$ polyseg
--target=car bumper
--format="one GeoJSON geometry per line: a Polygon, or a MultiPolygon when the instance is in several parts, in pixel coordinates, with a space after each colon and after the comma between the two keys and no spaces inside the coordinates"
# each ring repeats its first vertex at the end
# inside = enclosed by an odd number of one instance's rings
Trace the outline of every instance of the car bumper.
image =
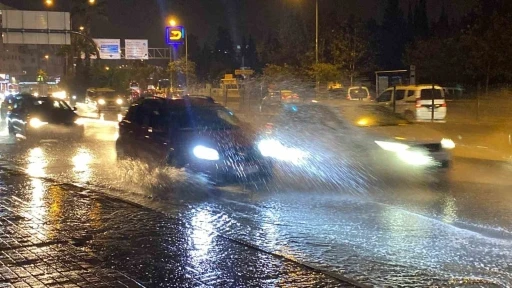
{"type": "Polygon", "coordinates": [[[267,160],[262,160],[251,162],[230,163],[229,161],[209,161],[195,160],[189,164],[188,168],[196,172],[205,174],[209,180],[217,184],[228,184],[246,182],[254,182],[269,179],[272,175],[272,163],[267,160]]]}

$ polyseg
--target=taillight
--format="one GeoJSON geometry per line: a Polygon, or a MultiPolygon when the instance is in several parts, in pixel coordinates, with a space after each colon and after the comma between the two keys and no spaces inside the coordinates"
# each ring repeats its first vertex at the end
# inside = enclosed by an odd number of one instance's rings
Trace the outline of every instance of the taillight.
{"type": "Polygon", "coordinates": [[[272,123],[269,123],[265,124],[265,133],[267,134],[271,134],[273,130],[273,125],[272,123]]]}
{"type": "Polygon", "coordinates": [[[445,102],[440,106],[443,107],[447,107],[447,103],[445,102]]]}
{"type": "Polygon", "coordinates": [[[421,108],[422,106],[419,99],[418,101],[417,99],[416,104],[416,108],[421,108]]]}

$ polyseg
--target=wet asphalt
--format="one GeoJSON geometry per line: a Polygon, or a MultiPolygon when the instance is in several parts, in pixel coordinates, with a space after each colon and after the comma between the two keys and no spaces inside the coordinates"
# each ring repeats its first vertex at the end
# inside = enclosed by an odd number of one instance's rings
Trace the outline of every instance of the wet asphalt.
{"type": "Polygon", "coordinates": [[[71,241],[100,259],[99,263],[127,275],[148,287],[184,286],[239,287],[269,287],[282,286],[305,287],[342,287],[344,278],[369,286],[409,287],[439,286],[444,287],[508,287],[512,285],[512,181],[510,177],[512,163],[456,157],[446,185],[384,183],[362,188],[291,176],[287,171],[278,171],[274,182],[267,185],[235,186],[212,190],[201,177],[170,168],[153,169],[139,162],[116,160],[114,143],[117,136],[117,114],[109,114],[87,121],[85,138],[79,143],[59,140],[30,144],[10,139],[3,128],[0,134],[0,164],[4,171],[0,176],[4,200],[15,197],[35,209],[51,236],[71,241]],[[34,188],[34,181],[41,181],[39,189],[34,188]]]}

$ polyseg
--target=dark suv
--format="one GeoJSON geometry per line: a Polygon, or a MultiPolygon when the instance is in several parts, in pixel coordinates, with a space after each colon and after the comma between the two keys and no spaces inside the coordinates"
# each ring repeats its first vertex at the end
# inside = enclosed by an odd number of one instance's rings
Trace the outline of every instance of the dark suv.
{"type": "Polygon", "coordinates": [[[28,139],[37,139],[52,138],[62,136],[69,136],[78,138],[83,136],[84,130],[83,122],[74,111],[75,109],[71,107],[64,101],[59,99],[48,97],[36,97],[25,94],[15,95],[12,101],[12,108],[7,115],[7,124],[10,135],[21,135],[28,139]]]}
{"type": "Polygon", "coordinates": [[[119,158],[139,158],[154,164],[168,165],[206,174],[210,180],[216,184],[222,184],[251,181],[267,180],[272,177],[272,167],[270,162],[262,156],[255,144],[255,134],[249,128],[244,126],[232,112],[207,97],[194,97],[186,96],[180,99],[149,98],[140,100],[131,105],[125,117],[119,124],[119,138],[116,144],[117,153],[119,158]]]}

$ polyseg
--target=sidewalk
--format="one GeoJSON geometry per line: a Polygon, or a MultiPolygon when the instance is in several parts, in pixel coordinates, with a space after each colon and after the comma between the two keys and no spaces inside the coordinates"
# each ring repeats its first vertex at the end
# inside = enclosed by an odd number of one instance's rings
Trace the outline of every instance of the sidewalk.
{"type": "Polygon", "coordinates": [[[204,214],[209,211],[176,203],[176,213],[165,215],[161,213],[70,185],[52,183],[43,179],[32,178],[20,173],[0,170],[0,287],[269,287],[282,286],[305,287],[356,287],[340,280],[283,258],[262,251],[240,242],[215,234],[204,221],[204,214]]]}

